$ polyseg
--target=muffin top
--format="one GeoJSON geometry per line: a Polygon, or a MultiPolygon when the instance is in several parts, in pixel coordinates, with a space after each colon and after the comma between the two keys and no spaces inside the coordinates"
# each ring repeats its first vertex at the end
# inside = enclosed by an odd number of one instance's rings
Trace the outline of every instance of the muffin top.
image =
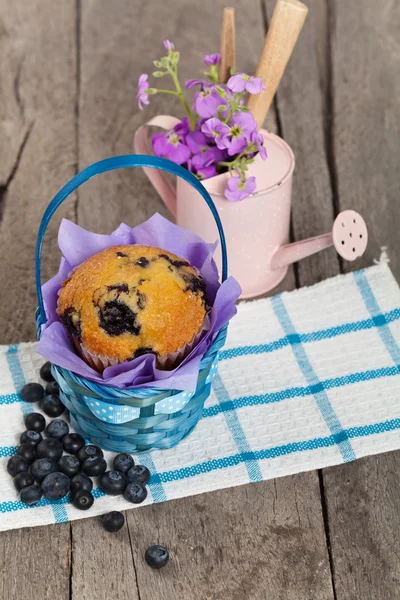
{"type": "Polygon", "coordinates": [[[202,326],[206,312],[205,282],[200,274],[185,260],[160,248],[137,245],[113,246],[93,256],[80,265],[63,284],[58,301],[58,315],[75,341],[84,345],[86,349],[97,355],[124,362],[148,353],[161,357],[169,352],[175,352],[193,339],[202,326]]]}

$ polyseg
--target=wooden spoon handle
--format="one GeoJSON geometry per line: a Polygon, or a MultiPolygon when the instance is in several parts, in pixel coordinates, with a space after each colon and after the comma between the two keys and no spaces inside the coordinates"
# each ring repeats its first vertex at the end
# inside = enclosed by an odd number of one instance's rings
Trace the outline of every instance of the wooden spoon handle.
{"type": "Polygon", "coordinates": [[[219,72],[219,78],[222,83],[226,83],[230,76],[231,67],[235,67],[236,60],[235,43],[235,9],[230,7],[224,7],[221,35],[221,41],[220,52],[221,58],[219,72]]]}
{"type": "Polygon", "coordinates": [[[273,13],[256,73],[256,77],[261,77],[267,90],[256,95],[250,96],[247,104],[260,128],[262,126],[271,104],[276,91],[291,55],[303,25],[308,13],[308,8],[298,0],[278,0],[273,13]]]}

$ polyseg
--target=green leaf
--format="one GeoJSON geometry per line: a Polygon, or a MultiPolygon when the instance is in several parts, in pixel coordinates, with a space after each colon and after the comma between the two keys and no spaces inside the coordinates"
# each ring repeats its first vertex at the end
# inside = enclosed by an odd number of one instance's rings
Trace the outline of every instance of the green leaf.
{"type": "Polygon", "coordinates": [[[159,77],[158,78],[163,76],[167,74],[167,73],[160,71],[156,71],[151,74],[155,77],[159,77]]]}
{"type": "Polygon", "coordinates": [[[227,105],[222,105],[218,106],[218,111],[222,112],[223,111],[227,110],[228,109],[227,105]]]}
{"type": "Polygon", "coordinates": [[[236,69],[235,67],[231,67],[230,71],[230,75],[232,76],[236,73],[236,69]]]}
{"type": "Polygon", "coordinates": [[[249,108],[245,106],[241,106],[240,108],[240,112],[250,112],[250,109],[249,108]]]}

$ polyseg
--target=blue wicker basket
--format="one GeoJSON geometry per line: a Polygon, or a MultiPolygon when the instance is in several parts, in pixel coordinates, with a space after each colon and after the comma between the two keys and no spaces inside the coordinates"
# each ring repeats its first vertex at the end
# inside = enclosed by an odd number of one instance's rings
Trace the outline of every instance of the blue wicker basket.
{"type": "MultiPolygon", "coordinates": [[[[196,390],[183,407],[173,412],[165,409],[166,401],[173,404],[177,396],[182,394],[181,390],[161,390],[157,388],[135,388],[124,390],[104,385],[99,385],[54,364],[51,371],[60,387],[60,397],[69,412],[72,426],[86,438],[108,450],[119,452],[136,452],[167,448],[174,446],[192,431],[201,417],[205,401],[210,393],[212,381],[216,372],[219,350],[225,344],[227,325],[219,333],[211,346],[201,360],[196,390]],[[105,422],[95,416],[94,411],[88,408],[94,405],[112,410],[135,409],[136,418],[120,424],[105,422]]],[[[222,254],[222,282],[227,278],[227,256],[225,239],[219,215],[211,198],[205,188],[189,171],[167,160],[157,157],[137,155],[124,155],[103,160],[90,166],[71,179],[57,194],[46,209],[39,228],[36,250],[36,286],[38,298],[38,308],[36,314],[37,332],[40,339],[41,326],[46,322],[46,318],[41,287],[41,258],[43,238],[51,217],[64,200],[82,184],[95,175],[116,169],[134,167],[151,167],[169,172],[182,178],[192,185],[203,197],[215,218],[220,238],[222,254]]]]}

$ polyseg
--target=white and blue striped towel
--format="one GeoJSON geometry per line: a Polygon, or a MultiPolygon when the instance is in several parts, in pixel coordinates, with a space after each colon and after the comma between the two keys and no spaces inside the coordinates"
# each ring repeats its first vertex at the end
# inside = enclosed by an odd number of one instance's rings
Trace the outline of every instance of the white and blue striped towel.
{"type": "MultiPolygon", "coordinates": [[[[400,290],[387,265],[383,263],[366,270],[328,280],[312,287],[240,305],[238,313],[230,325],[227,343],[222,352],[213,392],[207,402],[202,419],[192,434],[175,448],[139,456],[139,460],[150,468],[152,475],[147,503],[158,502],[346,462],[368,455],[400,448],[400,290]]],[[[36,507],[28,508],[20,503],[6,470],[7,457],[15,452],[19,434],[23,428],[23,415],[33,408],[21,401],[18,392],[25,382],[37,380],[41,359],[35,352],[35,344],[0,347],[0,530],[65,521],[132,507],[121,497],[105,497],[99,489],[95,490],[96,502],[89,515],[83,514],[64,501],[52,503],[42,499],[36,507]]]]}

